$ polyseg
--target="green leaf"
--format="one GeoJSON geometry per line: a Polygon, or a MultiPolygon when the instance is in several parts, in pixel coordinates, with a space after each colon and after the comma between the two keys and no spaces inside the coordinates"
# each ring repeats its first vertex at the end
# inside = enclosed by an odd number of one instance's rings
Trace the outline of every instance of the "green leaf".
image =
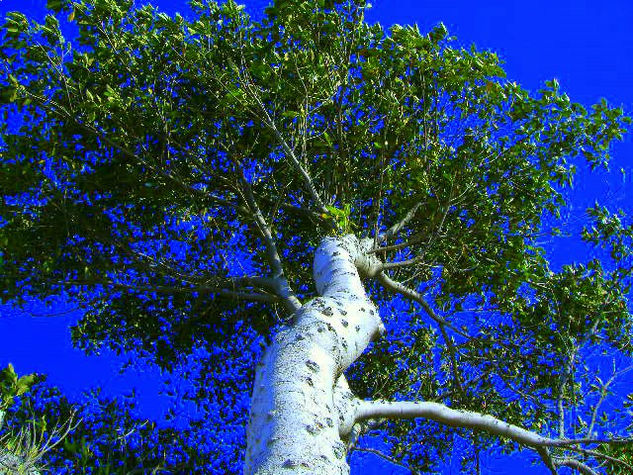
{"type": "Polygon", "coordinates": [[[23,394],[29,390],[38,380],[38,376],[35,374],[29,374],[31,375],[26,375],[19,378],[17,382],[17,390],[16,395],[18,396],[23,394]]]}
{"type": "Polygon", "coordinates": [[[0,103],[7,104],[15,101],[17,97],[18,90],[14,87],[10,87],[5,86],[0,88],[0,103]]]}
{"type": "Polygon", "coordinates": [[[282,117],[292,118],[296,118],[301,116],[302,115],[298,112],[294,111],[285,111],[282,113],[282,117]]]}
{"type": "Polygon", "coordinates": [[[46,4],[46,8],[53,11],[57,13],[60,12],[65,5],[66,1],[62,0],[47,0],[46,4]]]}

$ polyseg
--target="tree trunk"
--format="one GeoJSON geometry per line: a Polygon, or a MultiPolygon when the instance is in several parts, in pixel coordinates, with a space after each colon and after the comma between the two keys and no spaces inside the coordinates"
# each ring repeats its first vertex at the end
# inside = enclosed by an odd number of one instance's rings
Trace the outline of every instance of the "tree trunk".
{"type": "Polygon", "coordinates": [[[384,331],[376,306],[367,298],[359,273],[370,276],[379,261],[363,253],[372,243],[368,241],[360,241],[352,235],[341,238],[325,238],[316,251],[314,262],[314,276],[319,296],[301,307],[294,315],[292,325],[278,333],[257,367],[251,403],[250,419],[247,434],[247,449],[244,474],[276,474],[288,472],[295,474],[348,474],[350,469],[346,461],[347,448],[346,439],[355,420],[357,400],[351,394],[343,373],[363,352],[371,340],[384,331]]]}

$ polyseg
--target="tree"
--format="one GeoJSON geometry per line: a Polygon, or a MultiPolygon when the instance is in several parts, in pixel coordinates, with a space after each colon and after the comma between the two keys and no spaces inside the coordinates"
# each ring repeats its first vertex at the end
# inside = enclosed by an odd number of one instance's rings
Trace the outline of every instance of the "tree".
{"type": "Polygon", "coordinates": [[[78,424],[73,424],[75,414],[70,410],[63,423],[57,423],[47,431],[47,423],[44,417],[38,418],[28,408],[21,421],[26,423],[17,428],[9,423],[9,431],[4,427],[7,412],[14,404],[16,399],[31,390],[33,386],[42,381],[41,377],[35,374],[27,375],[18,378],[11,363],[0,372],[0,474],[40,475],[40,462],[50,451],[63,442],[68,433],[76,428],[78,424]]]}
{"type": "MultiPolygon", "coordinates": [[[[52,12],[41,25],[17,13],[10,14],[3,28],[2,122],[0,236],[5,299],[65,292],[82,304],[87,313],[74,332],[77,343],[85,348],[141,349],[166,368],[198,347],[217,348],[237,333],[262,335],[267,346],[258,366],[232,375],[236,381],[253,381],[244,473],[348,473],[347,454],[359,449],[360,436],[380,428],[393,460],[423,471],[440,464],[456,431],[476,448],[499,444],[507,451],[531,447],[553,474],[563,467],[596,474],[607,463],[629,469],[625,412],[603,411],[604,401],[623,398],[610,392],[615,380],[630,369],[632,320],[629,302],[633,230],[625,214],[595,204],[581,238],[596,249],[597,258],[554,269],[540,240],[559,234],[576,170],[607,168],[611,141],[621,138],[631,120],[604,100],[589,111],[569,99],[552,80],[534,95],[507,79],[495,53],[455,48],[443,24],[424,35],[415,26],[384,28],[364,22],[365,1],[275,1],[260,22],[252,21],[239,4],[191,1],[191,19],[115,0],[48,1],[52,12]],[[71,41],[61,35],[60,20],[74,24],[77,34],[71,41]],[[595,374],[604,372],[605,360],[614,366],[609,380],[595,382],[595,374]]],[[[217,380],[199,389],[199,404],[231,385],[216,372],[217,380]]]]}

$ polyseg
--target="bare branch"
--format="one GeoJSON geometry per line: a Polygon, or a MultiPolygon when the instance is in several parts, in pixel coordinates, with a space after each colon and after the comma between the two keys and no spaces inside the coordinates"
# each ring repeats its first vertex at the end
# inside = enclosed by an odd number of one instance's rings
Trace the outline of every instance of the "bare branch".
{"type": "Polygon", "coordinates": [[[448,349],[453,374],[455,381],[460,393],[464,393],[461,376],[458,369],[455,349],[451,340],[446,331],[446,327],[467,338],[470,336],[457,328],[435,313],[433,309],[419,293],[414,290],[407,287],[400,283],[393,280],[385,273],[381,271],[377,275],[378,279],[387,289],[391,290],[419,303],[423,308],[429,317],[430,317],[439,325],[440,331],[448,349]]]}
{"type": "Polygon", "coordinates": [[[556,441],[503,421],[492,416],[470,411],[451,409],[443,404],[432,402],[418,402],[400,401],[396,402],[376,401],[360,401],[357,411],[357,420],[384,418],[400,419],[425,418],[449,426],[482,430],[495,435],[508,438],[514,441],[531,447],[544,446],[551,446],[556,441]]]}
{"type": "Polygon", "coordinates": [[[420,304],[430,318],[440,325],[442,325],[450,329],[456,333],[466,338],[471,338],[468,334],[453,325],[437,314],[420,294],[416,291],[407,287],[399,282],[392,280],[384,271],[377,274],[378,281],[387,289],[400,294],[420,304]]]}
{"type": "Polygon", "coordinates": [[[242,170],[240,180],[242,184],[245,199],[260,232],[264,240],[268,260],[273,272],[272,280],[276,282],[275,290],[284,303],[289,312],[293,312],[297,310],[301,307],[301,303],[292,290],[285,276],[281,258],[278,252],[275,240],[272,235],[271,229],[261,211],[253,193],[250,184],[244,175],[242,170]]]}
{"type": "Polygon", "coordinates": [[[554,459],[554,464],[557,466],[566,466],[573,469],[578,470],[581,474],[586,475],[597,475],[599,474],[585,464],[575,459],[569,458],[563,458],[559,459],[554,459]]]}
{"type": "Polygon", "coordinates": [[[281,132],[278,129],[273,119],[270,115],[265,105],[263,104],[254,84],[249,78],[244,78],[244,85],[246,93],[254,100],[261,115],[260,118],[265,125],[274,133],[285,152],[290,159],[294,168],[298,172],[302,179],[305,187],[320,212],[327,214],[328,210],[318,193],[310,176],[299,160],[281,132]]]}
{"type": "MultiPolygon", "coordinates": [[[[587,430],[586,436],[591,438],[596,421],[599,409],[606,398],[608,394],[609,387],[613,384],[618,377],[632,370],[633,370],[633,365],[632,365],[614,373],[611,377],[601,388],[600,397],[594,408],[592,412],[591,421],[587,430]]],[[[631,467],[631,468],[633,472],[633,467],[631,467]]]]}
{"type": "Polygon", "coordinates": [[[414,218],[415,214],[420,207],[424,203],[420,202],[413,206],[403,218],[402,220],[395,224],[391,227],[383,234],[378,237],[378,242],[382,243],[394,238],[400,231],[404,226],[414,218]]]}
{"type": "Polygon", "coordinates": [[[379,456],[390,463],[404,468],[410,471],[414,475],[419,473],[395,458],[389,456],[379,450],[367,447],[356,447],[352,450],[369,453],[379,456]]]}

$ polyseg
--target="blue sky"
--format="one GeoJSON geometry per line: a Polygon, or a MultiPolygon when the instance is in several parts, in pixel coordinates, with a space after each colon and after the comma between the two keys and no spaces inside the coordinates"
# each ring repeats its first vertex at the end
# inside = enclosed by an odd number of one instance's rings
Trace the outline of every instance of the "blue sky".
{"type": "MultiPolygon", "coordinates": [[[[508,77],[535,91],[547,79],[557,78],[563,90],[575,101],[588,105],[604,97],[612,104],[623,105],[626,111],[633,114],[633,1],[598,2],[594,0],[556,1],[535,0],[527,2],[503,0],[376,0],[368,15],[369,21],[379,21],[385,25],[417,23],[424,32],[441,20],[464,47],[474,43],[481,49],[493,49],[504,60],[508,77]]],[[[49,309],[35,303],[23,312],[0,306],[0,333],[3,341],[0,347],[0,368],[12,361],[19,374],[38,372],[47,373],[50,381],[73,395],[94,384],[101,384],[108,393],[121,394],[137,386],[143,407],[149,415],[158,416],[167,404],[156,395],[160,386],[158,372],[147,370],[119,375],[118,369],[123,360],[106,352],[100,356],[85,357],[71,346],[68,325],[80,316],[72,308],[56,305],[49,309]],[[56,316],[43,316],[50,311],[56,316]]],[[[633,144],[631,136],[615,148],[612,169],[626,171],[609,179],[599,175],[574,190],[575,207],[570,216],[570,224],[598,194],[605,204],[632,208],[633,144]]],[[[557,265],[582,259],[585,250],[568,240],[560,240],[548,244],[549,254],[557,265]]],[[[44,0],[0,0],[0,16],[13,9],[40,16],[43,11],[44,0]]],[[[502,458],[497,462],[490,460],[488,473],[511,474],[524,469],[534,474],[540,472],[520,459],[513,461],[502,458]]],[[[367,473],[391,473],[390,469],[371,455],[363,463],[367,473]]],[[[163,0],[154,2],[170,13],[184,9],[184,2],[163,0]]],[[[245,1],[250,12],[260,10],[267,2],[245,1]]],[[[444,473],[459,473],[454,462],[444,473]]],[[[393,473],[408,473],[394,469],[393,473]]]]}

